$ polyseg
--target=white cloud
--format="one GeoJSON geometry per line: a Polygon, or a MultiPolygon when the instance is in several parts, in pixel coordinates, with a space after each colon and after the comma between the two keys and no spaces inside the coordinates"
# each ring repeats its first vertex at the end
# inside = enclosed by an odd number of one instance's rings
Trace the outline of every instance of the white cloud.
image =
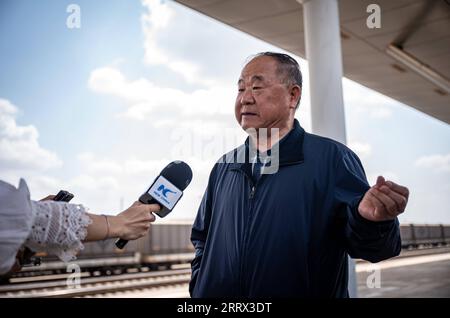
{"type": "Polygon", "coordinates": [[[110,174],[115,174],[122,173],[123,169],[119,164],[110,159],[100,159],[96,158],[94,154],[90,153],[82,153],[77,156],[77,158],[81,163],[87,172],[92,173],[104,175],[105,173],[110,174]]]}
{"type": "Polygon", "coordinates": [[[439,154],[434,154],[432,155],[422,156],[415,161],[415,166],[423,168],[431,169],[437,172],[450,172],[450,154],[443,155],[439,154]]]}
{"type": "Polygon", "coordinates": [[[5,99],[0,99],[0,113],[2,116],[7,115],[15,115],[17,112],[17,108],[9,101],[5,99]]]}
{"type": "MultiPolygon", "coordinates": [[[[140,175],[145,175],[145,177],[152,174],[156,176],[169,162],[167,160],[151,159],[140,159],[136,157],[130,157],[122,160],[118,159],[103,158],[92,153],[82,153],[77,156],[77,158],[83,168],[84,176],[89,176],[89,178],[81,178],[80,180],[92,181],[92,180],[102,176],[107,177],[114,177],[117,179],[128,177],[133,178],[140,175]]],[[[203,171],[205,162],[196,157],[191,156],[183,159],[190,165],[193,170],[203,171]]],[[[212,165],[214,161],[208,162],[212,165]]],[[[215,160],[219,158],[214,158],[215,160]]]]}
{"type": "Polygon", "coordinates": [[[170,21],[175,17],[175,12],[165,3],[158,0],[143,0],[142,2],[143,6],[147,8],[148,12],[144,13],[141,17],[141,23],[145,39],[144,46],[145,53],[144,58],[144,62],[149,65],[164,65],[174,72],[180,75],[189,83],[207,85],[212,85],[216,82],[214,79],[208,78],[201,74],[199,65],[174,55],[172,51],[168,51],[159,45],[158,41],[158,37],[164,29],[168,26],[170,21]]]}
{"type": "Polygon", "coordinates": [[[141,23],[145,38],[144,46],[145,52],[144,61],[149,64],[165,64],[169,61],[167,54],[160,49],[157,43],[157,36],[158,32],[165,28],[174,15],[174,13],[172,9],[166,5],[162,4],[159,0],[143,0],[142,3],[148,10],[148,14],[143,14],[141,17],[141,23]]]}
{"type": "Polygon", "coordinates": [[[119,183],[115,177],[111,176],[98,177],[94,177],[90,175],[82,174],[72,179],[69,183],[72,188],[80,188],[84,190],[100,192],[104,190],[115,190],[119,188],[119,183]]]}
{"type": "Polygon", "coordinates": [[[148,175],[152,175],[156,176],[159,172],[168,162],[160,160],[144,160],[132,157],[124,160],[107,158],[104,158],[93,153],[86,152],[76,155],[82,169],[82,173],[78,176],[68,181],[69,186],[79,188],[79,191],[96,191],[103,190],[117,192],[118,195],[123,189],[130,188],[130,184],[138,184],[142,183],[141,178],[146,179],[148,175]]]}
{"type": "Polygon", "coordinates": [[[163,160],[143,160],[136,158],[128,158],[123,164],[124,170],[127,175],[148,175],[155,174],[157,171],[162,169],[166,164],[167,166],[167,161],[163,160]]]}
{"type": "Polygon", "coordinates": [[[5,99],[0,99],[0,166],[4,169],[39,170],[44,170],[61,166],[62,162],[55,153],[41,147],[38,142],[39,135],[37,130],[33,125],[23,126],[17,125],[16,121],[16,117],[18,110],[11,102],[5,99]]]}
{"type": "Polygon", "coordinates": [[[359,142],[355,141],[351,141],[349,144],[349,148],[353,150],[361,159],[365,159],[369,157],[371,155],[372,151],[372,147],[370,144],[366,143],[359,142]]]}
{"type": "Polygon", "coordinates": [[[56,178],[43,175],[39,175],[29,179],[30,181],[30,186],[36,189],[44,190],[43,194],[46,194],[42,196],[45,196],[52,193],[61,186],[61,180],[60,180],[56,178]]]}
{"type": "Polygon", "coordinates": [[[198,89],[188,93],[176,88],[166,87],[162,87],[144,78],[140,78],[136,80],[127,80],[123,74],[117,69],[110,67],[104,67],[93,70],[88,81],[89,87],[95,92],[112,95],[120,98],[125,101],[128,108],[121,116],[138,120],[152,119],[155,125],[161,125],[169,119],[176,119],[182,117],[188,120],[193,118],[206,119],[221,122],[223,118],[220,116],[226,116],[231,117],[234,121],[234,99],[236,88],[231,86],[222,86],[212,87],[205,89],[198,89]]]}
{"type": "Polygon", "coordinates": [[[392,107],[398,102],[374,91],[368,91],[368,89],[359,84],[347,79],[343,79],[344,99],[345,105],[353,108],[362,116],[368,117],[374,119],[387,119],[393,117],[392,107]]]}

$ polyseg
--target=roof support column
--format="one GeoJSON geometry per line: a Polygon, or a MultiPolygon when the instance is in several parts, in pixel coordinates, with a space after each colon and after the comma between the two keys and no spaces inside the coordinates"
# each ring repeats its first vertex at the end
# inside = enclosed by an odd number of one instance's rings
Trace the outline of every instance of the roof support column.
{"type": "MultiPolygon", "coordinates": [[[[311,120],[313,133],[331,138],[345,144],[346,140],[345,118],[343,98],[342,79],[343,73],[338,4],[338,0],[297,0],[303,7],[306,57],[309,65],[309,73],[311,104],[311,120]]],[[[348,288],[350,297],[357,297],[357,288],[355,266],[354,261],[349,258],[349,284],[348,288]]]]}
{"type": "Polygon", "coordinates": [[[324,136],[329,137],[344,143],[346,142],[346,136],[342,84],[342,78],[343,74],[338,5],[337,0],[296,0],[303,4],[306,57],[309,65],[309,73],[311,105],[312,129],[314,133],[324,136]]]}

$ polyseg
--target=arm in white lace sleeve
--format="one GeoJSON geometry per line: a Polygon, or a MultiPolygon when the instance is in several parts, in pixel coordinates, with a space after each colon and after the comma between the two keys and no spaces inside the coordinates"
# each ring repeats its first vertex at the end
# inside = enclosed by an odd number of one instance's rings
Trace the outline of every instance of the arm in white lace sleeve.
{"type": "Polygon", "coordinates": [[[66,262],[70,261],[76,258],[75,256],[83,247],[82,241],[86,238],[88,225],[92,222],[84,207],[80,205],[51,201],[31,201],[33,217],[33,224],[31,228],[31,232],[24,244],[34,251],[44,251],[50,254],[58,256],[62,260],[66,262]]]}
{"type": "Polygon", "coordinates": [[[16,261],[16,256],[18,251],[28,236],[32,225],[32,216],[29,191],[27,186],[25,180],[21,179],[18,188],[10,184],[0,180],[0,275],[8,272],[16,261]]]}

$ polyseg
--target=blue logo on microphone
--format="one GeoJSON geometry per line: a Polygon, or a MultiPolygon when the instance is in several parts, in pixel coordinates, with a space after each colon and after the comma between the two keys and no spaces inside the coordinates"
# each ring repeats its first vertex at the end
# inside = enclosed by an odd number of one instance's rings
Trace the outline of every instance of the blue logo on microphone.
{"type": "Polygon", "coordinates": [[[167,194],[170,193],[176,194],[176,192],[171,190],[167,188],[162,184],[158,187],[157,191],[162,192],[163,196],[166,198],[167,198],[167,194]]]}

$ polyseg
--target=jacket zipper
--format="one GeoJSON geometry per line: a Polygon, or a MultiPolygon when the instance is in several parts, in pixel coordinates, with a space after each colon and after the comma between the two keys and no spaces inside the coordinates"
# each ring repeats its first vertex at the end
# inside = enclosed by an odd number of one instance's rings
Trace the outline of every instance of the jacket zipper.
{"type": "Polygon", "coordinates": [[[249,197],[251,199],[253,199],[256,189],[256,187],[254,184],[251,188],[250,194],[249,197]]]}
{"type": "Polygon", "coordinates": [[[251,178],[245,173],[244,173],[250,183],[250,190],[249,197],[250,203],[248,211],[248,214],[246,218],[246,222],[244,230],[244,234],[243,243],[241,254],[241,262],[239,279],[240,293],[241,296],[247,297],[248,295],[244,294],[245,292],[245,280],[243,276],[246,262],[245,262],[247,246],[248,236],[249,229],[253,212],[253,199],[255,195],[257,182],[256,185],[251,178]]]}

